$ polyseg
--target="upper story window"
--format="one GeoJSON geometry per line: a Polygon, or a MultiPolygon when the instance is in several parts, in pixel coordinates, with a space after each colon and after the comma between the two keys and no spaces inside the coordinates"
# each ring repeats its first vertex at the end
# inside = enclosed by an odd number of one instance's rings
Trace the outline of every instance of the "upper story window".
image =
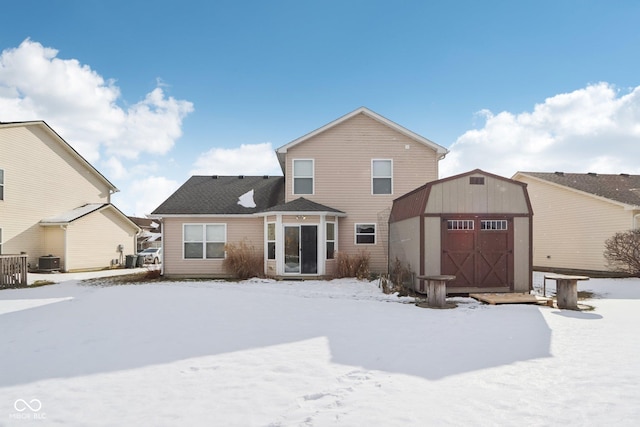
{"type": "Polygon", "coordinates": [[[393,167],[392,160],[374,159],[376,160],[372,160],[372,194],[392,194],[392,187],[393,167]]]}
{"type": "Polygon", "coordinates": [[[313,194],[314,186],[314,161],[311,159],[295,159],[293,162],[293,194],[313,194]]]}
{"type": "Polygon", "coordinates": [[[226,224],[184,224],[183,235],[184,259],[221,259],[225,257],[226,231],[226,224]]]}
{"type": "Polygon", "coordinates": [[[1,168],[0,171],[0,200],[4,200],[4,172],[1,168]]]}

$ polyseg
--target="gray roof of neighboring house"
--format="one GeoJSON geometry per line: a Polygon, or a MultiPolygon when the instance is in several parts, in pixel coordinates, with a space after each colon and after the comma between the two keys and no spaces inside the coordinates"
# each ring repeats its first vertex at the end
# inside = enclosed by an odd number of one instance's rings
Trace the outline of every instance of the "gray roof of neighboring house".
{"type": "Polygon", "coordinates": [[[216,214],[221,215],[252,214],[263,210],[269,207],[284,203],[284,176],[217,176],[193,176],[152,212],[152,215],[197,215],[216,214]],[[241,204],[240,197],[252,191],[253,189],[253,199],[256,207],[247,207],[246,201],[241,204]]]}
{"type": "Polygon", "coordinates": [[[262,212],[328,212],[338,214],[344,214],[344,212],[309,200],[302,197],[289,202],[264,209],[262,212]]]}
{"type": "Polygon", "coordinates": [[[520,173],[561,185],[628,205],[635,206],[640,206],[640,175],[618,174],[575,173],[553,172],[546,173],[538,172],[518,172],[520,173]]]}

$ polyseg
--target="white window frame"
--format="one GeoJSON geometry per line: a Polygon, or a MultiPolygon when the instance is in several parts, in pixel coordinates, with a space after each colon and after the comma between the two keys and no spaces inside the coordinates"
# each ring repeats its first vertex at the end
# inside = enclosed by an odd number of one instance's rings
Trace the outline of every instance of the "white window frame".
{"type": "Polygon", "coordinates": [[[325,225],[325,260],[335,259],[335,254],[337,251],[337,223],[333,221],[328,221],[325,225]],[[333,243],[333,257],[331,258],[327,257],[328,247],[328,243],[333,243]],[[333,226],[333,239],[328,239],[328,228],[330,224],[333,226]]]}
{"type": "Polygon", "coordinates": [[[393,159],[371,159],[371,195],[393,195],[393,159]],[[389,162],[391,167],[391,172],[389,176],[374,176],[374,162],[389,162]],[[374,179],[389,179],[391,183],[390,188],[390,193],[374,193],[374,179]]]}
{"type": "Polygon", "coordinates": [[[227,242],[227,223],[182,223],[182,256],[183,260],[218,260],[225,259],[227,254],[225,249],[223,257],[207,258],[206,245],[208,243],[223,243],[225,246],[227,242]],[[207,226],[224,226],[224,241],[206,241],[206,230],[207,226]],[[202,243],[202,258],[186,258],[185,243],[202,243]],[[185,232],[186,226],[200,226],[202,229],[202,240],[198,241],[185,241],[185,232]]]}
{"type": "Polygon", "coordinates": [[[292,159],[292,174],[293,178],[292,185],[292,194],[297,195],[311,195],[315,194],[315,163],[314,159],[292,159]],[[297,178],[304,179],[312,179],[311,193],[296,193],[295,188],[295,182],[297,178]],[[311,162],[311,175],[309,176],[305,175],[301,176],[296,176],[296,163],[301,161],[311,162]]]}
{"type": "Polygon", "coordinates": [[[375,245],[377,241],[377,224],[374,222],[362,223],[358,223],[354,224],[354,241],[356,245],[375,245]],[[373,233],[358,233],[358,226],[373,226],[373,233]],[[373,236],[373,242],[369,243],[370,242],[360,243],[358,241],[358,236],[373,236]]]}
{"type": "Polygon", "coordinates": [[[487,220],[481,220],[481,231],[508,231],[508,220],[504,219],[489,219],[487,220]]]}
{"type": "Polygon", "coordinates": [[[266,227],[266,259],[269,260],[275,260],[277,259],[276,248],[276,222],[267,222],[266,227]],[[274,256],[273,258],[269,258],[269,245],[273,243],[274,249],[274,256]],[[269,226],[273,225],[273,239],[269,239],[269,226]]]}
{"type": "Polygon", "coordinates": [[[447,220],[447,231],[470,231],[474,230],[475,221],[471,219],[456,219],[452,220],[447,220]]]}

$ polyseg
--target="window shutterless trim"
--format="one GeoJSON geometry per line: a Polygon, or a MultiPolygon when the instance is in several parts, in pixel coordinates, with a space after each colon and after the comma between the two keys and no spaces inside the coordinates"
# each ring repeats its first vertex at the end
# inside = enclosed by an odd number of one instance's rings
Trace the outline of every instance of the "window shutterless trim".
{"type": "Polygon", "coordinates": [[[371,195],[393,195],[393,159],[371,159],[371,195]],[[374,173],[374,162],[390,162],[390,175],[380,176],[376,176],[374,173]],[[390,193],[377,193],[374,191],[375,187],[374,182],[375,179],[390,179],[390,193]]]}
{"type": "Polygon", "coordinates": [[[225,249],[223,257],[207,258],[207,243],[221,243],[226,245],[227,241],[227,223],[182,223],[182,260],[220,260],[226,258],[226,251],[225,249]],[[224,241],[206,241],[206,226],[224,226],[224,241]],[[202,257],[198,258],[187,258],[185,251],[185,243],[202,243],[202,257]],[[185,240],[185,232],[186,226],[200,226],[202,234],[201,235],[201,240],[193,240],[189,241],[185,240]]]}
{"type": "Polygon", "coordinates": [[[375,245],[377,240],[377,230],[376,223],[355,223],[354,226],[354,243],[357,245],[375,245]],[[358,226],[369,226],[373,229],[373,233],[368,233],[358,232],[358,226]],[[369,237],[369,236],[373,237],[373,242],[358,242],[358,237],[369,237]]]}
{"type": "Polygon", "coordinates": [[[292,159],[292,174],[293,178],[291,191],[293,195],[304,195],[306,194],[311,195],[315,194],[315,159],[302,158],[300,159],[292,159]],[[311,179],[311,193],[296,193],[295,189],[295,185],[296,179],[311,179]],[[300,161],[311,161],[311,175],[296,176],[296,169],[295,164],[300,161]]]}

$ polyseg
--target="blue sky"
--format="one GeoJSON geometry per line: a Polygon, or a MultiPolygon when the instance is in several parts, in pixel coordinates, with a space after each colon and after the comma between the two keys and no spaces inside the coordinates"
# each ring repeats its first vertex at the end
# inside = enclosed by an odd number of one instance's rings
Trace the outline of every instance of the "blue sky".
{"type": "Polygon", "coordinates": [[[412,1],[97,1],[24,1],[2,5],[0,32],[0,121],[44,119],[122,190],[113,200],[127,214],[145,215],[193,173],[279,173],[276,162],[269,154],[275,149],[363,105],[452,151],[441,164],[442,175],[463,172],[477,167],[509,177],[518,170],[618,173],[640,173],[637,159],[640,152],[640,56],[640,3],[633,1],[474,1],[442,2],[412,1]]]}

